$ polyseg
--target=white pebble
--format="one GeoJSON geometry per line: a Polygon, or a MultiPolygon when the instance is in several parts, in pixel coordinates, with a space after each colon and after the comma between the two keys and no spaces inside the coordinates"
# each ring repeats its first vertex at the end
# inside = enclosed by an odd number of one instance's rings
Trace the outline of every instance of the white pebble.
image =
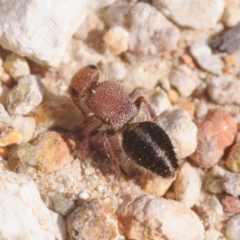
{"type": "Polygon", "coordinates": [[[18,54],[11,53],[13,54],[8,55],[6,59],[3,64],[5,69],[14,80],[17,80],[22,77],[30,74],[30,71],[28,63],[26,59],[26,58],[16,55],[18,54]]]}
{"type": "Polygon", "coordinates": [[[185,65],[179,65],[177,68],[172,70],[170,77],[170,81],[172,86],[173,86],[177,89],[181,96],[185,97],[189,97],[193,92],[196,88],[199,82],[199,80],[194,74],[190,68],[189,68],[185,65]]]}
{"type": "Polygon", "coordinates": [[[179,25],[189,27],[196,29],[210,29],[216,25],[223,12],[224,6],[224,1],[222,0],[165,0],[153,0],[153,6],[162,11],[167,17],[171,19],[179,25]]]}
{"type": "Polygon", "coordinates": [[[0,216],[0,235],[2,239],[31,239],[40,240],[44,239],[49,240],[55,240],[54,227],[51,216],[47,208],[44,204],[42,200],[35,184],[30,177],[23,174],[16,174],[12,172],[0,170],[0,183],[1,181],[0,190],[1,194],[0,203],[1,207],[0,216]]]}
{"type": "Polygon", "coordinates": [[[177,109],[177,110],[170,111],[160,116],[159,120],[159,124],[166,132],[169,136],[172,142],[176,152],[178,158],[184,158],[190,155],[195,151],[197,144],[197,128],[196,126],[191,119],[187,112],[181,109],[177,109]]]}
{"type": "Polygon", "coordinates": [[[192,207],[196,204],[199,198],[201,189],[202,182],[200,177],[196,169],[187,162],[185,162],[180,168],[179,172],[178,173],[176,181],[174,183],[174,189],[176,200],[180,201],[182,203],[191,208],[192,207]]]}
{"type": "Polygon", "coordinates": [[[190,46],[190,52],[193,57],[202,68],[207,71],[214,74],[218,74],[218,75],[222,73],[222,70],[224,66],[223,60],[222,62],[220,55],[216,54],[213,55],[212,52],[211,48],[207,45],[207,39],[205,38],[203,38],[198,40],[190,46]]]}
{"type": "Polygon", "coordinates": [[[57,66],[60,62],[67,48],[68,42],[74,33],[81,24],[85,20],[87,11],[86,12],[87,0],[67,0],[69,1],[61,0],[56,1],[52,0],[46,1],[36,0],[33,2],[30,0],[23,0],[17,3],[13,0],[4,1],[4,7],[0,7],[0,24],[1,28],[0,35],[0,42],[1,46],[22,56],[25,56],[32,60],[40,63],[44,63],[48,65],[57,66]]]}
{"type": "Polygon", "coordinates": [[[134,53],[144,55],[155,55],[161,52],[165,51],[169,51],[173,50],[176,46],[179,36],[179,29],[169,21],[162,14],[149,4],[141,2],[132,5],[128,4],[116,4],[109,7],[105,14],[105,19],[107,23],[111,26],[116,25],[126,27],[129,31],[129,50],[134,53]]]}
{"type": "Polygon", "coordinates": [[[178,239],[191,240],[196,239],[200,240],[204,239],[204,230],[202,222],[194,212],[183,204],[173,200],[167,200],[163,198],[154,198],[153,196],[144,194],[138,195],[132,193],[130,197],[129,195],[117,211],[117,214],[126,236],[129,239],[148,239],[161,240],[163,235],[165,239],[169,239],[173,240],[178,239]]]}
{"type": "Polygon", "coordinates": [[[34,108],[40,104],[43,98],[44,89],[39,76],[32,75],[28,75],[19,79],[18,83],[14,88],[9,91],[7,98],[7,107],[8,111],[10,114],[23,115],[28,114],[34,108]]]}
{"type": "Polygon", "coordinates": [[[239,196],[240,194],[240,174],[234,173],[227,171],[226,171],[224,179],[223,187],[226,192],[233,196],[239,196]]]}
{"type": "Polygon", "coordinates": [[[226,231],[226,236],[227,236],[229,240],[239,240],[240,232],[240,214],[237,214],[228,221],[226,231]]]}
{"type": "Polygon", "coordinates": [[[82,199],[87,200],[89,198],[89,194],[85,191],[79,194],[79,198],[82,199]]]}
{"type": "Polygon", "coordinates": [[[65,240],[66,238],[67,233],[66,232],[66,225],[65,221],[61,215],[57,213],[50,210],[49,211],[54,225],[55,233],[55,240],[65,240]]]}
{"type": "Polygon", "coordinates": [[[36,123],[34,118],[32,117],[24,117],[20,115],[12,115],[11,118],[11,125],[15,130],[21,132],[23,136],[23,142],[27,142],[31,140],[33,136],[35,128],[36,123]]]}

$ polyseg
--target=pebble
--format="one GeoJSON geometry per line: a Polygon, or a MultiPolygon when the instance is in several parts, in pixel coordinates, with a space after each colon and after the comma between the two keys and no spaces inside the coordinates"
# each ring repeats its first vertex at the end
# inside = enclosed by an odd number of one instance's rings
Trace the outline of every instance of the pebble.
{"type": "Polygon", "coordinates": [[[202,223],[196,214],[189,208],[183,204],[173,200],[167,200],[163,198],[155,198],[151,195],[140,193],[135,193],[133,192],[125,198],[123,204],[122,203],[116,212],[124,233],[128,239],[151,239],[158,240],[166,239],[172,240],[181,239],[187,240],[197,239],[199,240],[204,239],[204,231],[202,223]]]}
{"type": "Polygon", "coordinates": [[[190,52],[192,56],[197,62],[201,68],[209,72],[214,74],[219,75],[221,74],[224,67],[224,63],[221,58],[219,54],[212,54],[212,50],[211,49],[208,45],[207,42],[207,38],[202,38],[200,39],[199,39],[190,46],[190,52]]]}
{"type": "Polygon", "coordinates": [[[49,210],[54,227],[55,231],[55,240],[66,240],[67,235],[66,224],[64,219],[61,215],[50,210],[49,210]]]}
{"type": "Polygon", "coordinates": [[[7,71],[12,78],[16,81],[20,78],[26,75],[30,75],[30,71],[28,63],[26,59],[26,58],[20,56],[14,53],[13,53],[9,55],[8,55],[3,65],[5,70],[7,71]]]}
{"type": "Polygon", "coordinates": [[[225,149],[232,144],[236,136],[237,132],[237,125],[234,120],[232,116],[220,110],[211,110],[205,117],[198,127],[197,144],[196,152],[189,157],[199,166],[203,168],[209,168],[214,166],[221,158],[223,154],[225,149]]]}
{"type": "Polygon", "coordinates": [[[224,180],[223,187],[226,192],[231,195],[236,197],[240,195],[240,174],[234,173],[233,173],[226,171],[224,178],[224,180]]]}
{"type": "Polygon", "coordinates": [[[5,131],[10,125],[10,118],[8,113],[5,109],[4,107],[0,102],[0,132],[5,131]]]}
{"type": "Polygon", "coordinates": [[[157,197],[162,197],[167,191],[172,184],[175,179],[176,178],[161,178],[163,177],[156,175],[150,177],[152,178],[147,177],[143,174],[139,180],[139,184],[141,185],[142,189],[146,191],[148,193],[153,195],[157,197]]]}
{"type": "Polygon", "coordinates": [[[175,149],[176,154],[179,159],[187,157],[195,151],[197,144],[197,128],[186,111],[179,109],[175,110],[174,110],[167,112],[161,116],[160,115],[159,122],[158,120],[160,126],[164,129],[169,136],[175,149]]]}
{"type": "Polygon", "coordinates": [[[222,21],[226,27],[232,27],[239,23],[240,21],[240,8],[238,7],[226,7],[223,14],[222,19],[222,21]]]}
{"type": "Polygon", "coordinates": [[[94,199],[92,200],[86,201],[79,204],[79,205],[72,213],[67,216],[67,229],[69,236],[71,240],[80,240],[84,239],[89,240],[103,239],[110,240],[118,240],[119,238],[118,226],[116,217],[112,208],[111,209],[111,204],[106,204],[99,199],[94,199]]]}
{"type": "Polygon", "coordinates": [[[34,148],[31,144],[27,143],[22,143],[18,145],[11,148],[10,149],[8,155],[8,165],[9,169],[15,172],[22,173],[26,173],[30,165],[31,166],[35,166],[37,162],[36,159],[36,153],[34,148]]]}
{"type": "Polygon", "coordinates": [[[54,240],[55,238],[54,230],[54,226],[52,221],[51,216],[47,208],[44,204],[39,193],[37,188],[35,184],[30,177],[23,174],[16,174],[12,172],[0,170],[0,180],[1,184],[0,189],[1,194],[0,203],[1,207],[0,216],[0,235],[2,239],[17,239],[54,240]]]}
{"type": "Polygon", "coordinates": [[[223,206],[224,211],[227,213],[236,214],[240,213],[240,202],[239,198],[234,196],[230,196],[225,194],[222,198],[221,201],[221,202],[223,206]]]}
{"type": "Polygon", "coordinates": [[[156,88],[154,92],[155,93],[151,95],[149,99],[150,99],[151,105],[155,111],[156,114],[159,115],[168,110],[172,108],[172,106],[168,97],[167,93],[163,90],[159,88],[156,88]]]}
{"type": "Polygon", "coordinates": [[[175,106],[181,109],[186,111],[189,115],[192,118],[190,119],[194,119],[195,110],[196,106],[194,102],[186,100],[181,100],[176,103],[178,104],[175,104],[175,106]]]}
{"type": "Polygon", "coordinates": [[[153,5],[178,25],[192,28],[201,30],[202,29],[208,29],[212,28],[216,25],[222,14],[224,9],[224,0],[167,0],[169,1],[161,0],[153,0],[153,5]]]}
{"type": "Polygon", "coordinates": [[[81,193],[80,192],[79,197],[80,199],[87,200],[89,197],[89,195],[87,191],[85,191],[81,193]]]}
{"type": "Polygon", "coordinates": [[[29,113],[32,109],[39,105],[42,101],[44,92],[44,88],[39,76],[32,75],[28,75],[20,78],[17,85],[11,89],[7,96],[7,107],[8,111],[10,114],[21,115],[25,115],[29,113]]]}
{"type": "Polygon", "coordinates": [[[184,204],[190,208],[194,206],[197,202],[199,198],[201,189],[202,182],[198,172],[196,168],[192,166],[187,162],[185,162],[180,168],[175,182],[174,183],[174,191],[177,202],[178,201],[184,204]]]}
{"type": "Polygon", "coordinates": [[[62,168],[68,163],[72,162],[72,157],[70,154],[72,143],[73,145],[72,140],[63,134],[57,133],[58,132],[49,131],[51,132],[47,132],[40,134],[38,138],[34,141],[33,145],[35,146],[37,165],[36,167],[41,171],[47,174],[49,174],[57,171],[62,168]]]}
{"type": "Polygon", "coordinates": [[[226,165],[229,170],[236,173],[240,173],[240,142],[237,143],[232,146],[226,161],[226,165]]]}
{"type": "Polygon", "coordinates": [[[20,115],[12,115],[11,118],[11,125],[14,129],[22,134],[23,138],[23,142],[27,142],[31,140],[33,136],[35,128],[36,122],[35,124],[35,119],[31,117],[24,117],[20,115]]]}
{"type": "Polygon", "coordinates": [[[212,46],[210,47],[221,52],[225,52],[230,54],[234,52],[238,49],[239,49],[240,43],[240,39],[239,35],[240,31],[240,23],[237,24],[237,25],[230,29],[224,32],[220,35],[214,38],[209,41],[209,45],[212,46]]]}
{"type": "Polygon", "coordinates": [[[141,2],[132,5],[122,4],[116,4],[109,7],[105,13],[105,19],[108,25],[111,26],[117,25],[122,26],[128,29],[129,33],[129,51],[133,52],[133,53],[142,55],[144,56],[155,55],[165,51],[170,51],[175,49],[179,36],[179,29],[166,19],[162,14],[149,4],[141,2]]]}
{"type": "Polygon", "coordinates": [[[75,107],[70,99],[61,97],[62,96],[57,96],[49,99],[50,100],[45,101],[40,105],[34,109],[33,110],[28,116],[34,118],[36,122],[36,128],[40,129],[59,128],[68,130],[72,130],[77,128],[82,120],[83,119],[81,114],[79,110],[75,107]]]}
{"type": "Polygon", "coordinates": [[[119,55],[127,51],[128,49],[129,35],[128,31],[123,28],[124,27],[117,26],[113,26],[106,32],[103,38],[104,42],[110,49],[115,55],[119,55]]]}
{"type": "Polygon", "coordinates": [[[227,236],[229,240],[239,240],[240,232],[240,214],[238,214],[229,219],[228,224],[227,222],[226,235],[227,236]]]}
{"type": "Polygon", "coordinates": [[[239,94],[240,88],[240,82],[239,82],[237,77],[233,75],[229,75],[225,74],[218,77],[214,76],[207,78],[208,83],[207,86],[207,91],[210,98],[215,102],[222,105],[233,104],[235,104],[240,105],[240,98],[239,94]]]}
{"type": "Polygon", "coordinates": [[[175,87],[178,91],[182,97],[189,97],[197,87],[199,80],[189,67],[188,67],[185,65],[179,65],[179,66],[171,71],[170,78],[171,85],[175,87]]]}
{"type": "Polygon", "coordinates": [[[6,98],[10,90],[7,86],[3,85],[0,85],[0,103],[4,105],[3,106],[7,107],[6,106],[7,99],[6,98]]]}
{"type": "Polygon", "coordinates": [[[16,144],[20,144],[23,140],[23,137],[21,133],[11,129],[7,129],[6,131],[0,133],[0,147],[4,147],[16,144]]]}
{"type": "Polygon", "coordinates": [[[57,193],[51,198],[53,203],[54,209],[54,211],[62,215],[63,216],[67,216],[72,209],[74,208],[74,204],[73,200],[69,199],[68,199],[61,194],[57,193]]]}
{"type": "Polygon", "coordinates": [[[1,29],[0,36],[0,43],[2,47],[39,63],[53,66],[57,66],[60,62],[66,51],[70,39],[79,26],[85,21],[87,10],[86,11],[87,1],[69,0],[68,2],[51,0],[47,2],[43,2],[40,0],[36,0],[34,4],[30,1],[24,1],[18,4],[14,0],[10,0],[4,3],[4,8],[0,8],[0,14],[2,17],[0,20],[1,29]]]}

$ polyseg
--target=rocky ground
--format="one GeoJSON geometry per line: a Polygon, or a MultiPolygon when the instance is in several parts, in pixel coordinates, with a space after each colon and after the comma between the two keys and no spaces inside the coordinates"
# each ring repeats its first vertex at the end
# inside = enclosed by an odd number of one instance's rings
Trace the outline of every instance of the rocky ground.
{"type": "MultiPolygon", "coordinates": [[[[60,240],[123,239],[214,240],[238,240],[240,235],[240,151],[239,136],[240,110],[240,0],[188,0],[118,1],[114,0],[94,1],[79,0],[59,1],[18,1],[0,1],[0,131],[0,239],[36,240],[55,239],[60,240]],[[72,77],[78,69],[89,64],[95,64],[101,71],[101,79],[117,80],[129,93],[139,87],[159,117],[158,123],[170,137],[179,162],[179,168],[174,178],[168,178],[136,172],[121,157],[123,153],[121,148],[112,148],[123,172],[118,176],[114,165],[101,153],[93,140],[90,147],[85,147],[79,138],[79,125],[85,118],[72,102],[68,93],[68,87],[72,77]]],[[[143,107],[134,121],[151,120],[143,107]]]]}

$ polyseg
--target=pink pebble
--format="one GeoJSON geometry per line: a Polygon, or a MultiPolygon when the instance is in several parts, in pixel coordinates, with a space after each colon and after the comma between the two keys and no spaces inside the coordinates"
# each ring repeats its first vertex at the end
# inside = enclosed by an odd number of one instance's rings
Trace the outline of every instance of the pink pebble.
{"type": "Polygon", "coordinates": [[[235,139],[237,132],[237,125],[232,116],[220,110],[214,110],[210,111],[199,125],[198,127],[197,146],[195,153],[191,155],[191,159],[198,165],[203,168],[209,168],[215,165],[221,158],[226,148],[227,147],[232,144],[235,139]]]}

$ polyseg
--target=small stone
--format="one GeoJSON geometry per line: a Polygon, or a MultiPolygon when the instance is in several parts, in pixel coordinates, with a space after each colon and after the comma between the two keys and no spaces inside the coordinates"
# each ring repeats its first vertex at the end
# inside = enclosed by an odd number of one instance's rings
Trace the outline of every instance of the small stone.
{"type": "Polygon", "coordinates": [[[5,69],[14,80],[16,81],[20,78],[26,75],[29,75],[30,73],[30,71],[28,63],[26,59],[26,58],[16,55],[18,54],[13,53],[9,55],[8,55],[6,59],[3,64],[5,69]]]}
{"type": "Polygon", "coordinates": [[[20,132],[21,133],[22,133],[23,138],[23,142],[27,142],[31,140],[33,136],[35,128],[36,122],[35,124],[35,119],[31,117],[24,117],[20,115],[12,115],[11,118],[11,125],[15,130],[20,132]]]}
{"type": "Polygon", "coordinates": [[[195,103],[191,101],[184,100],[180,100],[177,104],[174,105],[181,109],[186,111],[189,115],[191,118],[192,119],[194,118],[195,110],[195,103]]]}
{"type": "Polygon", "coordinates": [[[240,173],[240,142],[236,143],[236,144],[232,146],[227,159],[226,161],[226,165],[229,170],[236,173],[240,173]]]}
{"type": "Polygon", "coordinates": [[[163,178],[160,176],[155,175],[150,178],[147,177],[143,175],[140,179],[139,182],[140,186],[141,184],[142,189],[146,191],[148,193],[153,195],[157,197],[162,197],[167,191],[172,184],[175,179],[176,178],[163,178]]]}
{"type": "Polygon", "coordinates": [[[169,239],[181,239],[188,240],[197,239],[199,240],[204,239],[204,228],[199,218],[192,210],[181,203],[171,200],[167,200],[163,198],[154,198],[153,196],[142,193],[136,193],[132,192],[131,195],[128,195],[117,211],[118,218],[125,236],[129,239],[152,239],[156,240],[169,239]]]}
{"type": "Polygon", "coordinates": [[[84,239],[89,240],[103,239],[114,240],[118,240],[119,238],[118,224],[113,209],[111,208],[111,204],[106,204],[99,199],[92,199],[94,200],[87,201],[80,204],[72,213],[68,215],[67,220],[67,228],[69,236],[71,240],[80,240],[84,239]]]}
{"type": "Polygon", "coordinates": [[[178,173],[176,181],[174,183],[174,189],[176,200],[184,204],[190,208],[194,206],[198,200],[200,195],[201,188],[202,182],[200,177],[196,169],[187,162],[185,162],[180,168],[179,172],[178,173]]]}
{"type": "Polygon", "coordinates": [[[2,104],[0,104],[0,132],[5,131],[10,125],[10,119],[9,115],[2,104]]]}
{"type": "Polygon", "coordinates": [[[170,51],[174,49],[178,40],[179,36],[179,32],[178,28],[165,18],[162,14],[149,4],[141,2],[132,5],[128,4],[116,4],[109,7],[105,13],[105,19],[107,23],[111,26],[117,25],[122,26],[129,30],[129,51],[138,54],[145,56],[151,55],[155,55],[165,51],[170,51]]]}
{"type": "Polygon", "coordinates": [[[7,100],[7,98],[6,100],[8,94],[10,90],[6,85],[0,85],[0,103],[4,105],[2,106],[4,106],[6,107],[7,103],[6,105],[7,100]]]}
{"type": "Polygon", "coordinates": [[[123,28],[119,26],[115,26],[111,28],[110,28],[107,33],[106,32],[103,38],[103,39],[105,43],[111,50],[115,55],[119,55],[127,51],[128,49],[129,33],[123,28]]]}
{"type": "Polygon", "coordinates": [[[87,200],[89,198],[89,194],[85,191],[81,193],[80,192],[79,197],[80,199],[87,200]]]}
{"type": "Polygon", "coordinates": [[[178,91],[182,97],[189,97],[197,87],[199,80],[193,73],[192,70],[185,65],[179,65],[179,66],[171,71],[170,77],[170,81],[171,85],[175,87],[178,91]]]}
{"type": "Polygon", "coordinates": [[[222,0],[167,0],[169,1],[161,0],[153,0],[153,5],[162,12],[169,18],[177,24],[181,26],[194,28],[195,29],[208,29],[212,28],[216,25],[222,14],[224,9],[224,1],[222,0]]]}
{"type": "Polygon", "coordinates": [[[13,88],[12,88],[8,94],[7,99],[7,108],[9,113],[11,114],[20,115],[24,115],[28,114],[31,110],[40,104],[43,98],[44,88],[42,84],[39,76],[32,75],[28,75],[28,76],[23,77],[18,80],[18,84],[13,88]]]}
{"type": "Polygon", "coordinates": [[[218,194],[223,192],[223,180],[221,179],[209,179],[209,185],[207,186],[207,190],[211,192],[211,193],[218,194]]]}
{"type": "Polygon", "coordinates": [[[47,174],[53,173],[54,172],[60,169],[66,165],[68,163],[72,161],[72,157],[70,153],[69,145],[71,145],[71,139],[70,139],[62,134],[55,132],[51,131],[39,135],[39,137],[35,140],[34,144],[36,153],[37,163],[37,168],[41,171],[47,174]]]}
{"type": "Polygon", "coordinates": [[[63,216],[65,216],[74,208],[74,204],[73,200],[65,198],[62,194],[56,193],[52,198],[53,203],[54,207],[54,211],[62,215],[63,216]]]}
{"type": "Polygon", "coordinates": [[[180,97],[178,92],[176,90],[172,89],[171,88],[168,92],[168,97],[171,103],[173,103],[173,104],[177,102],[179,98],[180,97]]]}
{"type": "Polygon", "coordinates": [[[240,235],[240,214],[238,214],[236,215],[231,218],[230,219],[227,224],[226,232],[226,236],[227,236],[229,240],[238,240],[240,235]]]}
{"type": "Polygon", "coordinates": [[[55,239],[54,230],[54,226],[49,212],[47,208],[43,202],[36,186],[30,177],[23,174],[16,174],[10,171],[6,171],[0,170],[0,180],[1,184],[0,189],[1,194],[0,203],[1,207],[0,216],[0,235],[2,239],[18,239],[53,240],[55,239]]]}
{"type": "Polygon", "coordinates": [[[224,63],[221,58],[220,55],[216,54],[213,55],[210,47],[208,46],[206,38],[202,38],[193,43],[190,47],[190,52],[193,57],[197,62],[199,64],[201,68],[211,73],[219,75],[221,74],[224,66],[224,63]]]}
{"type": "Polygon", "coordinates": [[[234,52],[238,49],[239,49],[240,43],[240,23],[238,24],[232,28],[226,31],[220,35],[209,41],[209,46],[210,44],[211,48],[215,49],[221,52],[225,52],[230,54],[234,52]]]}
{"type": "Polygon", "coordinates": [[[223,206],[224,211],[228,213],[235,214],[236,214],[240,213],[240,202],[239,198],[234,196],[230,196],[225,194],[221,200],[221,202],[223,206]]]}
{"type": "Polygon", "coordinates": [[[22,173],[26,173],[27,171],[29,166],[35,166],[37,162],[36,159],[36,153],[34,147],[28,143],[22,143],[17,146],[12,147],[9,151],[8,156],[8,165],[9,169],[15,172],[22,173]]]}
{"type": "Polygon", "coordinates": [[[13,130],[11,129],[9,129],[5,131],[0,133],[0,147],[4,147],[9,146],[15,144],[19,144],[23,141],[23,137],[21,133],[13,130]]]}
{"type": "Polygon", "coordinates": [[[210,98],[215,102],[222,105],[233,104],[235,104],[240,105],[240,98],[239,94],[240,88],[240,82],[239,82],[237,77],[233,75],[223,75],[218,77],[212,76],[207,79],[208,83],[207,87],[207,91],[209,95],[210,98]]]}
{"type": "Polygon", "coordinates": [[[234,173],[233,173],[226,171],[224,178],[224,180],[223,187],[226,192],[231,195],[236,197],[240,195],[240,174],[234,173]]]}
{"type": "Polygon", "coordinates": [[[160,126],[164,129],[169,136],[171,140],[178,158],[180,159],[188,156],[194,152],[196,148],[197,144],[197,128],[186,111],[179,109],[167,112],[160,117],[158,122],[160,126]]]}
{"type": "Polygon", "coordinates": [[[65,240],[67,236],[66,224],[65,221],[61,215],[50,210],[49,211],[51,215],[51,218],[54,225],[55,233],[55,240],[65,240]]]}
{"type": "Polygon", "coordinates": [[[238,7],[239,8],[233,7],[228,7],[226,8],[225,9],[222,17],[222,21],[226,27],[233,27],[240,22],[240,8],[238,7]]]}
{"type": "Polygon", "coordinates": [[[92,167],[86,167],[88,168],[84,169],[84,173],[87,175],[91,175],[95,173],[95,169],[92,167]]]}
{"type": "Polygon", "coordinates": [[[2,16],[0,20],[1,31],[0,34],[0,44],[2,47],[18,54],[26,57],[41,64],[45,64],[53,66],[57,66],[60,62],[66,51],[70,39],[79,26],[84,22],[87,12],[86,8],[87,4],[87,0],[77,1],[79,0],[59,1],[52,0],[45,2],[38,0],[34,1],[34,5],[31,0],[25,0],[16,5],[14,0],[10,0],[4,3],[4,7],[0,8],[0,16],[2,16]]]}
{"type": "Polygon", "coordinates": [[[191,69],[194,70],[197,68],[195,63],[194,62],[192,57],[191,56],[187,54],[183,54],[182,56],[181,54],[181,58],[184,63],[191,69]]]}
{"type": "Polygon", "coordinates": [[[202,168],[209,168],[215,165],[219,161],[223,154],[225,149],[232,144],[236,136],[237,132],[237,125],[231,115],[220,110],[213,110],[208,113],[198,127],[197,146],[195,153],[190,156],[191,159],[202,168]]]}
{"type": "Polygon", "coordinates": [[[150,99],[151,105],[155,111],[158,116],[167,110],[168,110],[172,108],[172,106],[166,92],[163,90],[159,88],[156,88],[154,92],[149,98],[150,99]]]}
{"type": "Polygon", "coordinates": [[[62,96],[52,97],[51,99],[46,101],[34,109],[33,110],[28,116],[34,118],[36,122],[36,127],[39,129],[59,128],[68,130],[72,130],[77,128],[82,120],[82,116],[79,110],[75,107],[70,99],[61,97],[62,96]]]}

